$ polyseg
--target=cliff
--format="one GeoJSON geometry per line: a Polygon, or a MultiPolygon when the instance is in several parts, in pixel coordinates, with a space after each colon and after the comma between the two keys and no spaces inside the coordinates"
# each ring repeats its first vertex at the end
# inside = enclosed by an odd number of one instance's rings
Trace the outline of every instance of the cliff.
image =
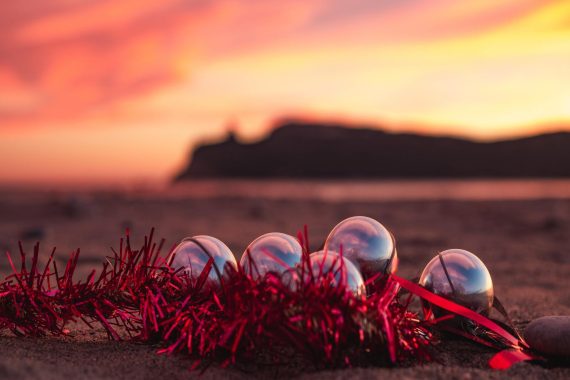
{"type": "Polygon", "coordinates": [[[310,124],[298,122],[288,122],[279,126],[264,140],[249,144],[241,144],[231,134],[226,141],[197,147],[191,155],[189,165],[176,176],[175,180],[202,178],[437,178],[506,177],[570,177],[570,133],[553,133],[518,139],[484,143],[455,138],[405,134],[394,134],[371,129],[346,128],[341,125],[310,124]]]}

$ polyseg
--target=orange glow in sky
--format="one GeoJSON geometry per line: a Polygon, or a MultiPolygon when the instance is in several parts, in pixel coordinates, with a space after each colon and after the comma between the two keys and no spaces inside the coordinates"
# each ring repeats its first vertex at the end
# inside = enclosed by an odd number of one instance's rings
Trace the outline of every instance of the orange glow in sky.
{"type": "Polygon", "coordinates": [[[297,116],[373,123],[393,131],[403,130],[491,139],[570,128],[570,2],[535,0],[474,1],[350,0],[160,0],[34,0],[0,2],[0,163],[0,182],[116,182],[165,180],[184,164],[191,146],[202,139],[222,136],[229,121],[239,122],[239,133],[244,139],[260,137],[277,117],[297,116]]]}

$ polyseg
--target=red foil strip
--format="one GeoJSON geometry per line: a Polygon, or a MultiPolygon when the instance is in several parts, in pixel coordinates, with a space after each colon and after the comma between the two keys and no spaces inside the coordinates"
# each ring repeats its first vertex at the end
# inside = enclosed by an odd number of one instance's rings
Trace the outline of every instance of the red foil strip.
{"type": "Polygon", "coordinates": [[[489,361],[490,367],[497,370],[505,370],[509,368],[514,364],[524,361],[530,361],[540,359],[539,358],[519,349],[506,349],[508,350],[503,350],[494,355],[489,361]]]}
{"type": "MultiPolygon", "coordinates": [[[[433,293],[413,282],[399,277],[395,275],[390,275],[402,288],[434,305],[444,309],[462,317],[469,319],[486,328],[503,339],[510,347],[509,349],[503,349],[499,345],[486,344],[501,350],[489,360],[489,366],[494,369],[499,370],[504,370],[509,368],[514,364],[523,361],[537,360],[541,358],[529,352],[529,347],[523,339],[515,336],[490,319],[465,307],[433,293]]],[[[460,334],[480,344],[480,338],[466,334],[460,334]]]]}

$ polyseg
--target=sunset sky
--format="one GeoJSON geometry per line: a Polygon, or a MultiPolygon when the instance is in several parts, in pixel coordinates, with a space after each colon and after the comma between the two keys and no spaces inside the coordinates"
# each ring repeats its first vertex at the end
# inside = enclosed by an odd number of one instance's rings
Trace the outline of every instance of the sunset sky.
{"type": "Polygon", "coordinates": [[[519,0],[433,1],[393,0],[221,0],[217,1],[143,0],[28,0],[0,2],[0,183],[45,182],[106,183],[165,180],[184,164],[191,146],[200,140],[222,137],[231,122],[239,126],[237,131],[244,140],[262,137],[276,118],[287,116],[371,123],[393,130],[466,136],[481,139],[495,139],[570,128],[570,1],[519,0]]]}

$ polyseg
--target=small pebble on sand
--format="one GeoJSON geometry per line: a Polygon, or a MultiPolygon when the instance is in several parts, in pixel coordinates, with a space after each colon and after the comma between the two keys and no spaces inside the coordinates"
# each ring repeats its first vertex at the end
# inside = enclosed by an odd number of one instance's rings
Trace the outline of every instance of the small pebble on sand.
{"type": "Polygon", "coordinates": [[[526,328],[524,334],[525,339],[532,349],[547,355],[561,357],[570,357],[570,316],[545,316],[537,319],[531,322],[526,328]]]}

